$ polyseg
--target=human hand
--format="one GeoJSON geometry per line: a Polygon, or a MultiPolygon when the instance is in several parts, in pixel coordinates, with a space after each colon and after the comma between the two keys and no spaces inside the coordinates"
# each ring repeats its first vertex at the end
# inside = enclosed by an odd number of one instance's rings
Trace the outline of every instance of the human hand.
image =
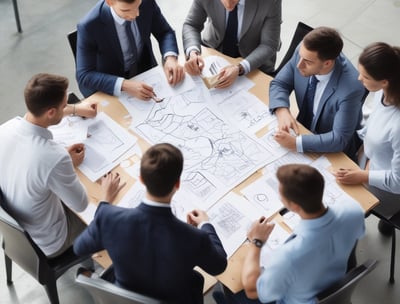
{"type": "Polygon", "coordinates": [[[122,184],[120,184],[120,177],[118,172],[114,174],[110,172],[108,174],[104,175],[101,179],[101,195],[102,201],[106,201],[107,202],[112,203],[121,189],[126,185],[126,181],[122,184]]]}
{"type": "Polygon", "coordinates": [[[267,241],[275,225],[275,224],[268,221],[265,217],[261,217],[260,219],[255,221],[252,225],[250,229],[247,234],[247,237],[249,240],[258,239],[264,243],[267,241]]]}
{"type": "Polygon", "coordinates": [[[275,133],[274,138],[281,146],[282,146],[288,149],[296,151],[296,137],[292,136],[289,132],[283,131],[279,131],[279,130],[275,133]]]}
{"type": "Polygon", "coordinates": [[[145,83],[140,81],[130,80],[124,80],[122,84],[121,90],[126,92],[130,95],[139,99],[144,100],[148,100],[153,97],[155,93],[154,92],[153,88],[145,83]]]}
{"type": "Polygon", "coordinates": [[[169,84],[173,86],[174,86],[180,82],[184,79],[185,75],[183,67],[179,64],[177,58],[174,56],[167,56],[165,60],[164,67],[164,71],[169,84]]]}
{"type": "Polygon", "coordinates": [[[355,169],[345,169],[341,168],[337,170],[332,170],[332,174],[335,176],[337,181],[343,184],[357,184],[368,183],[368,172],[367,170],[355,169]]]}
{"type": "Polygon", "coordinates": [[[76,167],[80,165],[83,161],[85,153],[84,150],[84,144],[80,143],[76,144],[74,144],[68,147],[67,150],[70,155],[74,167],[76,167]]]}
{"type": "Polygon", "coordinates": [[[218,82],[215,87],[220,89],[229,87],[235,81],[239,74],[239,67],[236,65],[230,65],[221,69],[221,70],[218,75],[218,82]]]}
{"type": "Polygon", "coordinates": [[[189,58],[186,62],[185,65],[185,69],[188,73],[188,74],[193,76],[200,75],[204,67],[204,61],[201,55],[199,54],[195,51],[191,51],[190,54],[189,58]]]}
{"type": "Polygon", "coordinates": [[[202,210],[196,209],[187,214],[187,223],[196,227],[202,222],[210,220],[206,212],[202,210]]]}
{"type": "Polygon", "coordinates": [[[297,123],[293,116],[291,114],[288,108],[281,107],[283,108],[277,108],[275,111],[275,115],[277,116],[278,124],[278,128],[281,132],[282,131],[290,132],[290,129],[294,129],[293,130],[297,136],[299,133],[299,128],[297,123]]]}
{"type": "Polygon", "coordinates": [[[75,115],[80,116],[86,118],[91,118],[96,116],[97,114],[97,104],[95,103],[81,102],[83,103],[75,104],[75,115]]]}

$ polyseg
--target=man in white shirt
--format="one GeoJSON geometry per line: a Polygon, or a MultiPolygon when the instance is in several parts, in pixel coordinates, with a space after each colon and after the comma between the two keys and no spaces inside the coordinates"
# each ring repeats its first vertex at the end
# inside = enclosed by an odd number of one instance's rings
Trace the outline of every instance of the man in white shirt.
{"type": "Polygon", "coordinates": [[[88,200],[85,189],[81,184],[74,170],[74,166],[78,166],[83,161],[84,155],[84,144],[75,144],[66,149],[52,140],[52,134],[47,128],[52,125],[57,125],[66,114],[74,115],[78,114],[87,117],[96,115],[96,108],[94,104],[84,103],[77,105],[67,105],[67,95],[68,79],[62,76],[47,74],[37,74],[31,78],[24,91],[25,101],[28,111],[24,117],[17,117],[10,120],[0,126],[1,147],[0,152],[0,187],[5,199],[5,208],[29,234],[46,256],[51,257],[58,256],[71,246],[74,239],[86,226],[71,209],[77,212],[83,211],[88,206],[88,200]]]}

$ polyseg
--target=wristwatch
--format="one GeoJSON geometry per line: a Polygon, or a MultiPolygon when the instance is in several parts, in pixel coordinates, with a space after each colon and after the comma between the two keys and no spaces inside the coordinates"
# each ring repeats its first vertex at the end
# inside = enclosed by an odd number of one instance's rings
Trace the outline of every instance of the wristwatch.
{"type": "Polygon", "coordinates": [[[245,71],[244,72],[244,68],[241,64],[237,64],[239,70],[238,73],[239,77],[240,76],[244,75],[245,71]]]}
{"type": "Polygon", "coordinates": [[[253,244],[257,247],[259,248],[263,248],[262,247],[264,244],[265,243],[258,239],[254,239],[250,242],[253,244]]]}

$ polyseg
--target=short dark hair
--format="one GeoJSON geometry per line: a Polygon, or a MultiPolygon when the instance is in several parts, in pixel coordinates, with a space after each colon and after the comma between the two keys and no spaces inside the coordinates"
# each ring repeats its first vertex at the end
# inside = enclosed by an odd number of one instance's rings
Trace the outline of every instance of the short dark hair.
{"type": "Polygon", "coordinates": [[[375,81],[387,80],[389,83],[387,91],[388,96],[386,96],[391,103],[400,108],[400,47],[395,47],[383,42],[376,42],[369,45],[364,49],[359,57],[359,63],[375,81]]]}
{"type": "Polygon", "coordinates": [[[157,144],[149,148],[143,155],[141,162],[140,174],[144,184],[151,195],[158,197],[162,197],[171,193],[175,184],[179,181],[183,168],[183,156],[180,150],[171,144],[165,143],[157,144]]]}
{"type": "Polygon", "coordinates": [[[324,178],[318,170],[310,166],[301,164],[288,164],[280,167],[277,171],[277,177],[280,183],[281,195],[287,199],[297,204],[307,213],[312,214],[319,211],[324,207],[322,202],[324,187],[324,178]]]}
{"type": "Polygon", "coordinates": [[[51,108],[58,107],[63,101],[65,97],[69,82],[67,78],[62,76],[44,73],[40,73],[33,76],[28,82],[25,88],[24,93],[25,101],[28,111],[32,113],[34,116],[38,117],[44,114],[47,110],[51,108]]]}
{"type": "Polygon", "coordinates": [[[339,33],[335,29],[327,27],[318,27],[306,34],[303,40],[303,44],[306,49],[313,52],[317,52],[319,60],[333,60],[337,58],[340,54],[343,48],[343,41],[339,33]]]}

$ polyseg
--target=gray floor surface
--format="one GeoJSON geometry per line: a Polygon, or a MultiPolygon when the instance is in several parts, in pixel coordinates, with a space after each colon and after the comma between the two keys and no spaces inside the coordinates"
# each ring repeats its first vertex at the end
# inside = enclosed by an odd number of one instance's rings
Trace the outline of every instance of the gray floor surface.
{"type": "MultiPolygon", "coordinates": [[[[75,28],[76,24],[96,1],[92,0],[77,1],[71,0],[36,1],[20,0],[19,4],[23,33],[17,33],[11,0],[0,0],[0,124],[15,116],[24,114],[23,89],[28,79],[34,74],[40,72],[58,73],[67,76],[70,80],[70,89],[79,95],[74,74],[74,60],[65,35],[75,28]]],[[[278,56],[278,62],[284,55],[298,21],[302,21],[314,27],[324,25],[335,27],[342,33],[345,41],[344,52],[357,65],[357,58],[363,47],[374,41],[383,41],[400,46],[400,36],[398,32],[400,25],[400,0],[338,0],[334,1],[322,0],[283,0],[282,49],[278,56]]],[[[366,220],[367,234],[359,243],[357,255],[360,262],[370,258],[379,259],[378,268],[361,282],[354,294],[353,304],[392,303],[400,303],[400,268],[396,267],[396,277],[398,281],[393,285],[388,284],[390,251],[391,245],[390,239],[380,236],[376,229],[377,219],[370,215],[366,220]]],[[[31,303],[35,304],[48,303],[45,291],[35,280],[15,266],[14,271],[14,286],[6,286],[3,258],[0,262],[0,304],[11,303],[31,303]]],[[[58,287],[61,303],[94,303],[87,292],[74,284],[75,267],[58,280],[58,287]]],[[[157,0],[167,18],[176,31],[180,48],[181,48],[181,26],[190,5],[191,1],[173,0],[157,0]]],[[[205,304],[214,303],[209,293],[205,298],[205,304]]]]}

